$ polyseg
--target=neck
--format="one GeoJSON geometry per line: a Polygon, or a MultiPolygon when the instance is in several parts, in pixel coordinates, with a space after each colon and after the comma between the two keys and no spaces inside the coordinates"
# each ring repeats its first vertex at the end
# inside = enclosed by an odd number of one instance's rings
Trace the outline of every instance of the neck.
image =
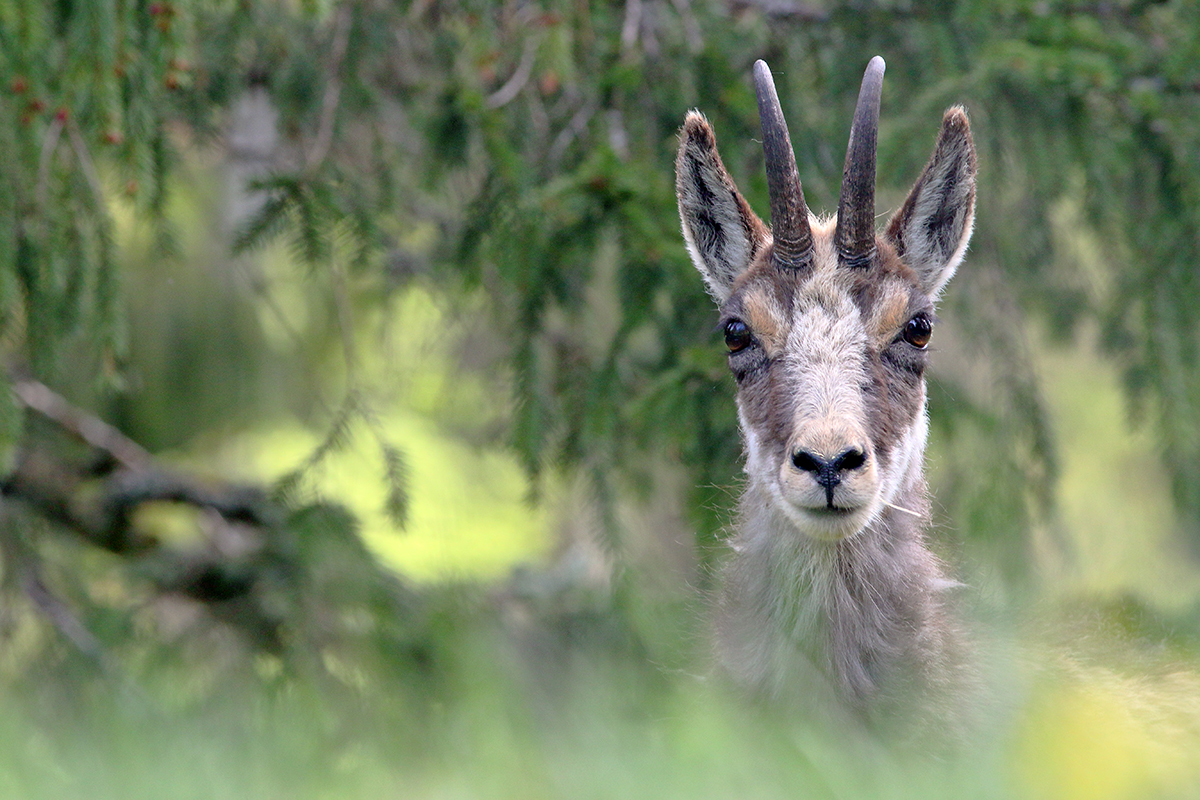
{"type": "Polygon", "coordinates": [[[953,583],[944,578],[937,558],[925,547],[924,534],[929,519],[923,479],[916,473],[873,521],[855,535],[838,541],[824,541],[809,536],[778,510],[765,489],[752,482],[742,500],[739,528],[733,544],[734,554],[724,571],[717,635],[720,660],[736,679],[773,695],[809,690],[807,682],[828,683],[853,706],[870,706],[881,690],[900,681],[938,682],[934,673],[945,661],[948,627],[940,606],[939,594],[953,583]]]}

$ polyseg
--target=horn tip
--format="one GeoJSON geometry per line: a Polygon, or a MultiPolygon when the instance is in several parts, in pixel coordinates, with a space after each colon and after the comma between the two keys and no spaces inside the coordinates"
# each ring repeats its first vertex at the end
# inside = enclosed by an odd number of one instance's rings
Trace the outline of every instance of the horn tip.
{"type": "Polygon", "coordinates": [[[753,76],[757,87],[769,84],[773,85],[773,77],[770,68],[763,59],[757,59],[753,66],[753,76]]]}
{"type": "Polygon", "coordinates": [[[886,64],[884,60],[880,55],[875,55],[869,62],[867,67],[868,71],[876,71],[882,74],[886,68],[886,64]]]}

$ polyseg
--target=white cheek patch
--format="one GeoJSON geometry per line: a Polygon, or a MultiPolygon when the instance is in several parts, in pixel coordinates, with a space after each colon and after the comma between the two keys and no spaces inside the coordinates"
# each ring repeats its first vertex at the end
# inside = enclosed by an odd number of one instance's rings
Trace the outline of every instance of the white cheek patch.
{"type": "Polygon", "coordinates": [[[900,440],[892,453],[891,461],[883,471],[881,485],[881,499],[886,503],[891,503],[904,487],[905,478],[915,475],[919,475],[921,471],[919,461],[923,456],[927,442],[929,425],[924,390],[912,425],[900,440]]]}
{"type": "Polygon", "coordinates": [[[740,398],[737,401],[739,425],[742,432],[746,454],[745,472],[751,481],[766,479],[772,484],[776,466],[766,464],[766,455],[758,433],[753,427],[749,425],[740,398]]]}

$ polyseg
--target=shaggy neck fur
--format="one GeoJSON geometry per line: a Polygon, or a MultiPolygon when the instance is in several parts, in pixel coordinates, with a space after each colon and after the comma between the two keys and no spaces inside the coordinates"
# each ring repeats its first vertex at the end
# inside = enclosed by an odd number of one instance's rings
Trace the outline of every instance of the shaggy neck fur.
{"type": "Polygon", "coordinates": [[[941,604],[941,594],[955,584],[944,577],[938,560],[923,544],[929,509],[920,468],[913,469],[890,505],[858,534],[838,541],[816,540],[800,530],[778,510],[765,488],[752,480],[741,502],[739,530],[732,543],[733,555],[725,567],[718,609],[717,644],[720,661],[738,682],[777,698],[819,695],[828,688],[858,710],[886,708],[913,689],[937,692],[945,688],[959,649],[941,604]]]}

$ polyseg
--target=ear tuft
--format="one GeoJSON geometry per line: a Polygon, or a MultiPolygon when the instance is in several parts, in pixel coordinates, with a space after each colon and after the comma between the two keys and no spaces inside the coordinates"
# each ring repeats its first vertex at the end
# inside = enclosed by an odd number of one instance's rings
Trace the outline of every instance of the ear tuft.
{"type": "Polygon", "coordinates": [[[681,139],[689,141],[697,147],[715,151],[716,147],[715,136],[710,124],[701,112],[693,109],[686,114],[684,123],[681,132],[681,139]]]}
{"type": "Polygon", "coordinates": [[[962,106],[955,106],[945,112],[933,155],[902,206],[889,223],[886,234],[904,260],[917,274],[925,291],[934,299],[954,273],[965,254],[974,223],[975,187],[977,169],[976,156],[967,115],[962,106]]]}
{"type": "Polygon", "coordinates": [[[706,119],[698,111],[690,111],[680,132],[680,146],[676,161],[676,191],[684,238],[694,264],[704,279],[710,293],[719,304],[728,298],[735,280],[751,263],[768,238],[765,226],[753,212],[736,187],[717,152],[715,134],[706,119]]]}

